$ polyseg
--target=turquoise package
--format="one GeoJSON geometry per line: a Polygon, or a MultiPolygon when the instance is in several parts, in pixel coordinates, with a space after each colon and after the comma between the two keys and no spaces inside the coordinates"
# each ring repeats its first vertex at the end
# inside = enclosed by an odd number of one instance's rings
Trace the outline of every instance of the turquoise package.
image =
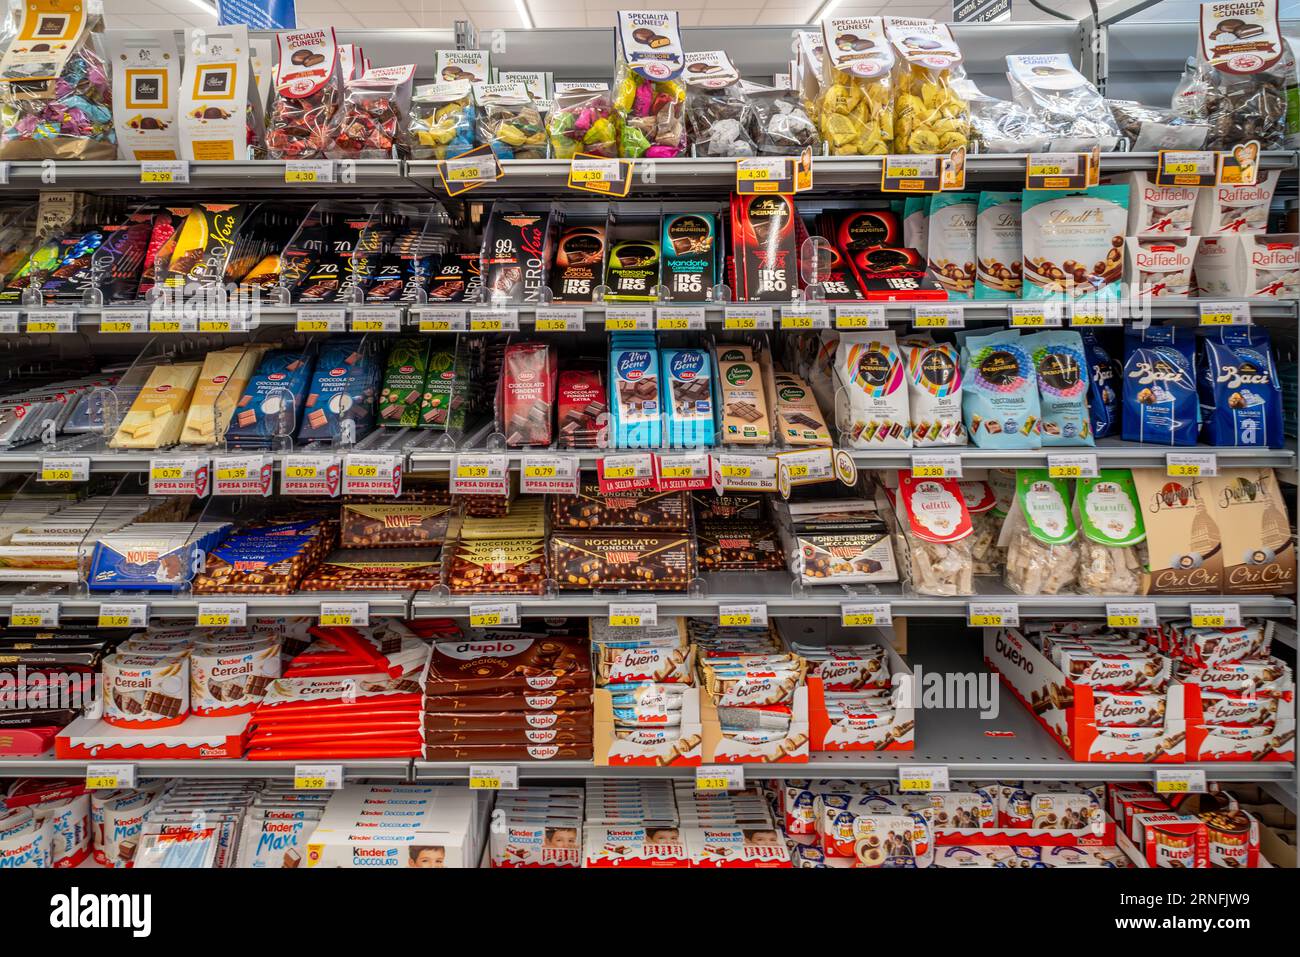
{"type": "Polygon", "coordinates": [[[715,410],[713,391],[713,373],[709,353],[701,349],[666,349],[661,353],[666,386],[664,406],[668,445],[675,448],[695,448],[714,446],[716,437],[715,410]]]}
{"type": "Polygon", "coordinates": [[[1021,222],[1022,199],[1020,192],[981,191],[979,198],[976,225],[976,270],[974,298],[980,300],[1019,299],[1021,293],[1023,252],[1022,247],[1021,222]]]}
{"type": "Polygon", "coordinates": [[[674,301],[702,302],[710,299],[717,280],[716,221],[712,213],[665,214],[662,221],[661,282],[668,287],[669,295],[674,301]]]}
{"type": "Polygon", "coordinates": [[[1128,216],[1128,187],[1124,185],[1105,185],[1078,191],[1028,190],[1022,194],[1021,213],[1022,256],[1022,299],[1063,299],[1069,301],[1119,298],[1122,291],[1124,248],[1128,216]]]}
{"type": "Polygon", "coordinates": [[[964,422],[971,441],[981,448],[1040,448],[1041,442],[1038,425],[1040,413],[1038,389],[1033,361],[1017,329],[1004,329],[985,335],[968,335],[962,338],[963,395],[962,404],[964,422]]]}
{"type": "Polygon", "coordinates": [[[351,422],[353,430],[352,441],[359,440],[374,428],[378,380],[378,364],[373,356],[368,354],[360,336],[326,341],[322,346],[315,365],[311,388],[304,404],[298,438],[304,441],[341,439],[346,423],[351,422]]]}
{"type": "Polygon", "coordinates": [[[1025,335],[1020,342],[1030,354],[1034,364],[1039,394],[1040,416],[1039,430],[1042,446],[1091,446],[1095,444],[1091,431],[1087,400],[1088,380],[1086,376],[1087,362],[1082,340],[1078,332],[1071,330],[1049,330],[1025,335]]]}
{"type": "Polygon", "coordinates": [[[1094,439],[1099,439],[1109,435],[1115,430],[1119,415],[1119,389],[1121,370],[1119,364],[1110,355],[1093,330],[1081,330],[1080,335],[1083,342],[1087,363],[1089,385],[1088,404],[1094,439]]]}
{"type": "Polygon", "coordinates": [[[1284,445],[1282,396],[1268,332],[1255,324],[1200,328],[1198,332],[1197,378],[1203,439],[1211,445],[1280,448],[1284,445]]]}
{"type": "Polygon", "coordinates": [[[1123,403],[1122,436],[1125,440],[1159,445],[1190,446],[1197,444],[1199,408],[1195,370],[1194,329],[1163,326],[1126,331],[1122,399],[1123,403]]]}
{"type": "Polygon", "coordinates": [[[656,448],[662,445],[662,413],[658,350],[653,336],[649,335],[613,336],[610,349],[611,417],[611,444],[617,448],[656,448]]]}
{"type": "Polygon", "coordinates": [[[293,436],[304,401],[312,362],[307,352],[277,348],[264,356],[238,403],[227,432],[227,440],[232,446],[242,448],[269,448],[277,436],[293,436]]]}

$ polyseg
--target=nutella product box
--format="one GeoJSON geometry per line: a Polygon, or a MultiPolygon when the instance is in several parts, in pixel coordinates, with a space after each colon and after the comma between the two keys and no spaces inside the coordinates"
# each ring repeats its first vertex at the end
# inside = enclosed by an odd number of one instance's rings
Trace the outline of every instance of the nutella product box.
{"type": "Polygon", "coordinates": [[[538,213],[497,205],[494,209],[484,234],[481,262],[482,281],[490,301],[494,303],[535,303],[543,301],[543,291],[547,285],[548,267],[554,256],[555,235],[564,217],[557,204],[538,213]]]}
{"type": "Polygon", "coordinates": [[[125,160],[144,161],[175,160],[180,154],[177,120],[181,65],[173,31],[114,31],[104,34],[105,49],[112,65],[114,98],[113,113],[119,156],[125,160]]]}
{"type": "Polygon", "coordinates": [[[247,27],[236,25],[215,29],[197,29],[192,32],[181,84],[179,126],[181,158],[193,161],[225,161],[246,159],[251,121],[254,141],[262,141],[263,112],[261,102],[254,92],[247,27]]]}
{"type": "Polygon", "coordinates": [[[561,233],[556,246],[555,263],[551,278],[554,303],[589,303],[593,301],[596,288],[603,282],[602,269],[606,253],[605,228],[603,224],[575,224],[566,226],[561,233]]]}
{"type": "Polygon", "coordinates": [[[790,301],[799,287],[796,226],[797,216],[793,199],[789,196],[765,194],[744,196],[733,194],[731,201],[731,242],[735,276],[735,300],[740,301],[790,301]]]}
{"type": "Polygon", "coordinates": [[[1262,594],[1291,595],[1295,593],[1296,575],[1295,551],[1286,504],[1279,489],[1274,471],[1269,468],[1220,469],[1219,476],[1206,479],[1211,516],[1220,533],[1223,570],[1223,593],[1228,594],[1262,594]]]}
{"type": "Polygon", "coordinates": [[[467,81],[472,84],[482,84],[490,81],[489,52],[482,50],[438,50],[436,56],[435,69],[439,82],[447,83],[459,81],[467,81]]]}

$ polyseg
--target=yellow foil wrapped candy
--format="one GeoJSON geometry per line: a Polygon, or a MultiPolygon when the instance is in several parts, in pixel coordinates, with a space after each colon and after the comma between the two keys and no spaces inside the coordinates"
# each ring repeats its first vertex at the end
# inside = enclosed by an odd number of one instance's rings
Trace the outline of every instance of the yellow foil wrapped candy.
{"type": "Polygon", "coordinates": [[[947,25],[924,19],[885,18],[885,31],[896,57],[894,115],[894,152],[931,154],[969,146],[970,124],[968,104],[954,91],[953,82],[964,77],[960,51],[947,25]]]}
{"type": "Polygon", "coordinates": [[[831,155],[879,155],[891,152],[894,138],[894,120],[890,92],[894,57],[879,17],[829,18],[823,21],[823,87],[816,111],[819,128],[831,155]]]}

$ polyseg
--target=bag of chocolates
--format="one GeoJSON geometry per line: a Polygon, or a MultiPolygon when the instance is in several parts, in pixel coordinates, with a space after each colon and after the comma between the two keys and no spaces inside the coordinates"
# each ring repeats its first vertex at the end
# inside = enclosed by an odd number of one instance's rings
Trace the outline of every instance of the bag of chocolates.
{"type": "Polygon", "coordinates": [[[193,161],[229,161],[249,158],[251,145],[263,142],[263,106],[257,94],[250,63],[250,48],[246,26],[234,25],[216,29],[195,29],[191,34],[181,85],[179,128],[182,159],[193,161]]]}
{"type": "Polygon", "coordinates": [[[134,161],[175,160],[180,156],[177,126],[177,94],[180,84],[181,63],[173,31],[114,31],[105,34],[105,48],[112,66],[115,92],[114,122],[120,158],[134,161]]]}
{"type": "Polygon", "coordinates": [[[1021,196],[1020,192],[1003,192],[983,191],[979,195],[975,228],[976,236],[976,270],[973,295],[975,299],[1019,299],[1021,294],[1022,277],[1021,196]]]}
{"type": "Polygon", "coordinates": [[[913,442],[917,447],[966,444],[966,434],[962,419],[962,371],[958,348],[950,343],[936,343],[927,335],[918,333],[902,337],[898,342],[904,356],[910,397],[910,422],[913,442]]]}
{"type": "Polygon", "coordinates": [[[1198,329],[1197,383],[1199,395],[1202,439],[1210,445],[1282,448],[1284,443],[1281,390],[1268,332],[1259,325],[1206,327],[1198,329]]]}
{"type": "Polygon", "coordinates": [[[972,524],[973,531],[970,541],[974,575],[979,576],[1001,575],[1006,559],[1006,550],[998,546],[999,535],[1006,516],[1006,510],[997,508],[999,503],[991,485],[987,481],[964,480],[959,483],[972,524]]]}
{"type": "Polygon", "coordinates": [[[840,337],[835,363],[847,407],[840,425],[841,434],[848,437],[851,445],[858,448],[911,448],[912,438],[907,379],[903,359],[893,331],[843,333],[840,337]]]}
{"type": "Polygon", "coordinates": [[[724,51],[685,54],[686,112],[687,130],[697,156],[749,157],[759,152],[754,137],[756,120],[754,106],[746,93],[735,65],[724,51]]]}
{"type": "Polygon", "coordinates": [[[798,156],[806,149],[820,150],[820,139],[818,129],[804,107],[799,94],[792,90],[752,87],[747,91],[754,110],[757,149],[760,155],[798,156]]]}
{"type": "Polygon", "coordinates": [[[976,282],[977,243],[976,224],[980,199],[979,194],[944,191],[932,194],[928,214],[927,268],[929,275],[947,294],[949,299],[970,299],[976,282]]]}
{"type": "Polygon", "coordinates": [[[465,80],[448,83],[423,85],[417,88],[411,103],[408,138],[411,159],[446,159],[468,151],[474,147],[477,116],[470,84],[465,80]]]}
{"type": "Polygon", "coordinates": [[[894,114],[891,99],[891,89],[894,55],[879,17],[860,18],[829,18],[822,21],[822,81],[817,106],[820,129],[832,155],[880,155],[890,153],[894,143],[894,114]]]}
{"type": "Polygon", "coordinates": [[[1114,431],[1119,415],[1119,387],[1122,371],[1120,365],[1108,353],[1094,331],[1085,329],[1080,331],[1088,364],[1087,371],[1089,382],[1088,407],[1091,419],[1092,432],[1095,439],[1104,438],[1114,431]]]}
{"type": "Polygon", "coordinates": [[[1051,478],[1047,469],[1018,469],[1016,479],[1016,496],[1000,535],[998,544],[1007,549],[1004,583],[1017,594],[1036,595],[1059,594],[1075,582],[1078,570],[1079,552],[1074,542],[1078,535],[1078,528],[1071,510],[1068,480],[1051,478]]]}
{"type": "Polygon", "coordinates": [[[1123,249],[1127,218],[1128,190],[1125,186],[1107,185],[1074,192],[1042,190],[1026,191],[1022,196],[1023,299],[1063,298],[1073,300],[1092,295],[1114,297],[1119,296],[1123,269],[1123,249]]]}
{"type": "Polygon", "coordinates": [[[1030,353],[1034,364],[1039,394],[1040,417],[1039,428],[1043,446],[1094,446],[1086,400],[1088,388],[1087,362],[1081,337],[1075,330],[1049,330],[1024,336],[1020,342],[1030,353]]]}
{"type": "Polygon", "coordinates": [[[1145,549],[1141,547],[1146,537],[1141,508],[1130,471],[1122,469],[1101,469],[1096,478],[1080,478],[1075,485],[1074,509],[1075,519],[1082,533],[1079,542],[1079,590],[1085,594],[1099,596],[1140,594],[1141,571],[1145,564],[1145,549]]]}
{"type": "Polygon", "coordinates": [[[520,83],[482,84],[474,86],[478,142],[490,145],[498,159],[542,159],[546,157],[547,145],[546,127],[540,109],[521,82],[520,83]]]}
{"type": "Polygon", "coordinates": [[[278,54],[275,95],[267,120],[266,148],[270,159],[324,159],[337,138],[343,97],[338,58],[338,50],[333,28],[306,31],[283,31],[277,34],[278,54]]]}
{"type": "Polygon", "coordinates": [[[949,596],[974,594],[974,562],[970,551],[973,528],[961,487],[955,479],[914,479],[909,472],[899,471],[897,489],[887,490],[894,511],[898,550],[904,581],[916,594],[949,596]]]}
{"type": "Polygon", "coordinates": [[[967,432],[975,445],[984,448],[1039,448],[1041,444],[1039,425],[1040,409],[1035,367],[1030,353],[1017,329],[1007,329],[980,336],[967,336],[962,341],[963,393],[962,410],[967,432]]]}
{"type": "Polygon", "coordinates": [[[368,69],[362,76],[346,81],[343,107],[336,138],[328,149],[330,157],[345,159],[391,159],[400,157],[407,141],[405,118],[409,112],[415,65],[368,69]]]}
{"type": "Polygon", "coordinates": [[[551,146],[551,156],[560,159],[572,159],[578,153],[610,158],[618,156],[618,129],[609,88],[607,83],[556,83],[554,100],[548,119],[547,130],[551,146]]]}
{"type": "Polygon", "coordinates": [[[1211,511],[1209,499],[1214,493],[1205,479],[1170,477],[1162,469],[1132,469],[1132,474],[1147,534],[1147,566],[1143,572],[1142,594],[1189,594],[1212,595],[1221,593],[1224,560],[1219,527],[1211,511]]]}
{"type": "Polygon", "coordinates": [[[945,153],[969,146],[970,126],[969,106],[954,84],[965,77],[961,52],[947,25],[929,19],[885,18],[885,33],[895,53],[894,151],[901,153],[930,154],[945,153]]]}
{"type": "Polygon", "coordinates": [[[1225,0],[1201,4],[1199,40],[1196,68],[1190,84],[1175,95],[1174,108],[1211,127],[1205,148],[1228,151],[1250,141],[1258,141],[1262,150],[1284,148],[1286,133],[1286,69],[1276,0],[1260,0],[1252,5],[1225,0]]]}
{"type": "Polygon", "coordinates": [[[1048,129],[1052,138],[1050,151],[1083,152],[1099,145],[1104,152],[1114,150],[1120,137],[1120,130],[1109,108],[1097,88],[1075,68],[1068,53],[1006,55],[1007,73],[1014,99],[1048,129]]]}
{"type": "Polygon", "coordinates": [[[1194,350],[1194,329],[1165,326],[1125,331],[1122,437],[1126,441],[1175,446],[1196,445],[1199,419],[1194,350]]]}
{"type": "Polygon", "coordinates": [[[685,105],[686,91],[681,79],[684,60],[677,13],[668,11],[619,11],[615,35],[615,73],[613,106],[620,125],[620,155],[624,157],[668,158],[683,155],[686,151],[685,105]]]}

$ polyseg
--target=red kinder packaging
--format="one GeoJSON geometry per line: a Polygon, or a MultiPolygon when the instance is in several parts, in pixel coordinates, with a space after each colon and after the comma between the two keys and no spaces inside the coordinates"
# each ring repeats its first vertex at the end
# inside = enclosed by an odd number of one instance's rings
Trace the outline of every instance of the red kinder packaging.
{"type": "Polygon", "coordinates": [[[735,301],[790,301],[798,287],[798,265],[796,227],[797,217],[793,199],[784,195],[733,195],[731,199],[731,242],[736,286],[735,301]]]}
{"type": "Polygon", "coordinates": [[[508,447],[547,446],[552,443],[552,426],[556,387],[555,354],[548,344],[534,342],[522,342],[509,345],[505,351],[497,404],[500,414],[499,428],[506,436],[508,447]]]}
{"type": "Polygon", "coordinates": [[[605,447],[608,421],[608,397],[602,371],[597,368],[587,369],[568,369],[560,371],[558,382],[558,444],[561,449],[592,449],[605,447]]]}

